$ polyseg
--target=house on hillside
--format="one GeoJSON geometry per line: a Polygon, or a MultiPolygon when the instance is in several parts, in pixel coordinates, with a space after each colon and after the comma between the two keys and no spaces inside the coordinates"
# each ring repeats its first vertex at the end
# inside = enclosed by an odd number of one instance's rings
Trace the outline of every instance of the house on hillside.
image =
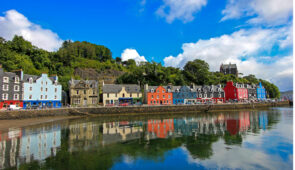
{"type": "Polygon", "coordinates": [[[69,91],[70,101],[70,105],[83,107],[90,106],[97,106],[99,103],[99,94],[98,81],[94,80],[76,80],[72,79],[68,82],[69,84],[69,91]]]}
{"type": "Polygon", "coordinates": [[[220,68],[220,72],[224,74],[224,75],[231,74],[236,75],[234,76],[238,77],[238,71],[237,66],[238,65],[234,64],[228,63],[230,64],[221,64],[220,68]]]}
{"type": "Polygon", "coordinates": [[[102,91],[103,95],[103,105],[105,106],[124,105],[141,104],[142,102],[142,94],[140,86],[135,84],[105,84],[103,83],[102,91]]]}

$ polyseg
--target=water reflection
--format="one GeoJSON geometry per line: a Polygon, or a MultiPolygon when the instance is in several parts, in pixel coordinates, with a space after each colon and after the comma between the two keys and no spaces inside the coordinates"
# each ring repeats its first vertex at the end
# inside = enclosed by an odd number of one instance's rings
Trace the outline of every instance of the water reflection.
{"type": "MultiPolygon", "coordinates": [[[[137,165],[133,161],[150,160],[149,165],[156,162],[167,161],[166,153],[177,151],[176,155],[186,154],[190,161],[186,160],[184,167],[191,166],[190,162],[195,160],[219,162],[212,157],[219,155],[216,151],[223,152],[233,148],[248,149],[244,146],[251,146],[246,142],[243,147],[243,140],[256,136],[264,131],[270,131],[274,125],[279,124],[284,112],[276,110],[254,112],[246,111],[225,113],[201,114],[182,116],[168,116],[160,118],[142,118],[118,121],[114,122],[103,120],[99,118],[78,120],[70,120],[66,122],[46,124],[39,126],[34,126],[17,129],[12,129],[0,135],[0,169],[13,167],[24,168],[35,166],[38,168],[42,167],[52,169],[80,169],[90,169],[127,168],[126,165],[137,165]],[[222,141],[227,147],[216,148],[212,145],[223,145],[222,141]]],[[[287,155],[293,155],[292,151],[287,153],[287,155]]],[[[185,158],[181,157],[179,163],[185,158]]],[[[292,145],[292,140],[287,142],[292,145]]]]}

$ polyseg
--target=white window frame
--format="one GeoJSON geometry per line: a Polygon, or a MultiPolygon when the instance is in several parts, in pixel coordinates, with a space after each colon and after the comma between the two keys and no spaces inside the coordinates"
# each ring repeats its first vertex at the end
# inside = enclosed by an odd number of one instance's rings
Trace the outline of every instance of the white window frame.
{"type": "Polygon", "coordinates": [[[9,85],[7,84],[3,84],[3,88],[2,86],[3,91],[8,91],[9,89],[9,85]]]}
{"type": "Polygon", "coordinates": [[[3,77],[3,82],[5,83],[9,83],[9,77],[3,77]]]}
{"type": "Polygon", "coordinates": [[[33,78],[31,76],[29,79],[29,83],[32,84],[33,82],[33,78]]]}
{"type": "Polygon", "coordinates": [[[14,85],[14,91],[19,91],[20,90],[19,85],[14,85]]]}
{"type": "Polygon", "coordinates": [[[2,100],[8,100],[8,96],[9,97],[7,93],[3,93],[2,96],[2,100]]]}
{"type": "Polygon", "coordinates": [[[15,78],[15,83],[19,83],[19,77],[17,75],[15,78]]]}
{"type": "Polygon", "coordinates": [[[14,94],[14,100],[19,100],[19,94],[14,94]]]}

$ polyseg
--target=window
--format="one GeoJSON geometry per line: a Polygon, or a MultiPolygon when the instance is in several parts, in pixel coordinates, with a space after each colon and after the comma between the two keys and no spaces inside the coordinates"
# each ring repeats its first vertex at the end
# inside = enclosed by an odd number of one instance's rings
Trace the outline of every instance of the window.
{"type": "Polygon", "coordinates": [[[43,99],[43,95],[42,96],[41,94],[40,99],[43,99]]]}
{"type": "Polygon", "coordinates": [[[109,93],[107,93],[107,97],[109,98],[109,93]]]}
{"type": "Polygon", "coordinates": [[[154,89],[151,89],[152,94],[154,91],[154,89]]]}
{"type": "Polygon", "coordinates": [[[115,97],[117,97],[117,93],[116,92],[115,97]]]}
{"type": "Polygon", "coordinates": [[[221,94],[219,94],[219,98],[221,98],[221,94]]]}
{"type": "Polygon", "coordinates": [[[55,95],[54,99],[57,99],[57,96],[55,95]]]}
{"type": "Polygon", "coordinates": [[[159,99],[159,95],[157,95],[157,99],[159,99]]]}
{"type": "Polygon", "coordinates": [[[29,79],[29,83],[32,84],[33,82],[33,78],[31,76],[29,79]]]}
{"type": "Polygon", "coordinates": [[[48,88],[45,88],[46,93],[48,90],[48,88]]]}
{"type": "Polygon", "coordinates": [[[15,85],[14,87],[14,91],[19,91],[19,85],[15,85]]]}
{"type": "Polygon", "coordinates": [[[32,95],[31,96],[30,94],[29,99],[32,99],[32,95]]]}
{"type": "Polygon", "coordinates": [[[213,92],[211,95],[211,98],[213,98],[213,92]]]}
{"type": "Polygon", "coordinates": [[[30,87],[30,91],[32,91],[32,87],[30,87]]]}
{"type": "Polygon", "coordinates": [[[3,93],[2,96],[2,100],[8,100],[8,94],[7,93],[3,93]]]}
{"type": "Polygon", "coordinates": [[[5,83],[9,83],[9,78],[7,77],[3,77],[3,82],[5,83]]]}
{"type": "Polygon", "coordinates": [[[43,81],[41,81],[42,86],[43,85],[43,81]]]}
{"type": "Polygon", "coordinates": [[[163,91],[162,89],[162,93],[165,93],[164,89],[163,91]]]}
{"type": "Polygon", "coordinates": [[[163,99],[165,99],[165,95],[163,95],[163,99]]]}
{"type": "Polygon", "coordinates": [[[169,94],[168,96],[169,100],[171,97],[169,94]]]}
{"type": "Polygon", "coordinates": [[[41,87],[41,91],[43,91],[43,87],[41,87]]]}
{"type": "Polygon", "coordinates": [[[202,94],[200,94],[199,97],[202,98],[202,94]]]}
{"type": "Polygon", "coordinates": [[[132,97],[132,93],[131,92],[130,97],[132,97]]]}
{"type": "Polygon", "coordinates": [[[157,93],[159,93],[159,90],[157,90],[157,93]]]}
{"type": "Polygon", "coordinates": [[[45,99],[47,99],[47,95],[45,95],[45,99]]]}
{"type": "Polygon", "coordinates": [[[93,91],[93,95],[97,94],[96,93],[94,89],[93,91]]]}
{"type": "Polygon", "coordinates": [[[86,94],[86,90],[84,90],[84,94],[86,94]]]}
{"type": "Polygon", "coordinates": [[[77,96],[79,94],[79,90],[76,90],[77,96]]]}
{"type": "Polygon", "coordinates": [[[19,100],[19,94],[14,94],[14,100],[19,100]]]}
{"type": "Polygon", "coordinates": [[[154,98],[152,94],[151,99],[153,99],[154,98]]]}
{"type": "Polygon", "coordinates": [[[207,94],[204,94],[204,98],[207,98],[207,94]]]}
{"type": "Polygon", "coordinates": [[[46,80],[45,84],[47,85],[48,83],[46,80]]]}
{"type": "Polygon", "coordinates": [[[8,91],[9,89],[9,88],[8,84],[4,84],[3,87],[3,91],[8,91]]]}
{"type": "Polygon", "coordinates": [[[139,93],[137,93],[137,97],[139,97],[139,93]]]}
{"type": "Polygon", "coordinates": [[[17,75],[15,78],[15,83],[19,83],[19,77],[17,75]]]}

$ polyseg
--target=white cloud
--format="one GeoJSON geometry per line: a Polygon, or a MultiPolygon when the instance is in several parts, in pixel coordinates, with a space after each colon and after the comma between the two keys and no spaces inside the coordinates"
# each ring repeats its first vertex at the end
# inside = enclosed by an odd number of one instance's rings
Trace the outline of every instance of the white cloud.
{"type": "Polygon", "coordinates": [[[288,31],[291,29],[282,28],[278,29],[262,29],[240,30],[229,35],[224,35],[206,40],[200,40],[195,43],[186,43],[182,45],[183,52],[175,56],[169,56],[164,59],[165,66],[183,67],[187,62],[196,59],[202,59],[209,63],[211,71],[218,71],[221,63],[236,63],[238,66],[238,70],[245,75],[254,74],[259,78],[267,79],[279,86],[280,90],[285,90],[292,89],[293,73],[292,69],[293,67],[293,57],[291,56],[278,57],[270,56],[260,56],[259,54],[263,52],[271,52],[272,48],[277,45],[283,48],[282,43],[286,42],[288,38],[288,31]]]}
{"type": "Polygon", "coordinates": [[[264,23],[272,25],[276,25],[283,24],[287,22],[288,22],[290,16],[292,16],[293,4],[292,0],[228,0],[226,7],[222,12],[224,16],[221,20],[236,19],[240,18],[244,16],[249,16],[254,17],[249,20],[250,23],[258,24],[256,23],[264,23]]]}
{"type": "Polygon", "coordinates": [[[0,15],[0,36],[6,39],[7,40],[11,40],[14,36],[15,35],[23,36],[23,38],[29,41],[34,45],[38,47],[49,51],[53,51],[58,49],[62,44],[63,41],[59,38],[57,34],[48,29],[44,29],[39,25],[35,24],[31,22],[23,15],[15,10],[10,10],[5,12],[5,16],[1,17],[0,15]]]}
{"type": "Polygon", "coordinates": [[[128,49],[125,49],[121,55],[121,57],[122,61],[126,61],[130,59],[131,59],[135,60],[138,65],[141,62],[145,62],[147,61],[144,56],[140,56],[138,52],[134,49],[126,48],[128,49]]]}
{"type": "Polygon", "coordinates": [[[156,12],[159,16],[164,17],[168,23],[171,23],[176,19],[182,20],[184,23],[192,21],[194,18],[193,14],[194,14],[200,10],[201,8],[207,4],[207,0],[163,0],[164,2],[165,3],[161,6],[159,8],[156,12]]]}

